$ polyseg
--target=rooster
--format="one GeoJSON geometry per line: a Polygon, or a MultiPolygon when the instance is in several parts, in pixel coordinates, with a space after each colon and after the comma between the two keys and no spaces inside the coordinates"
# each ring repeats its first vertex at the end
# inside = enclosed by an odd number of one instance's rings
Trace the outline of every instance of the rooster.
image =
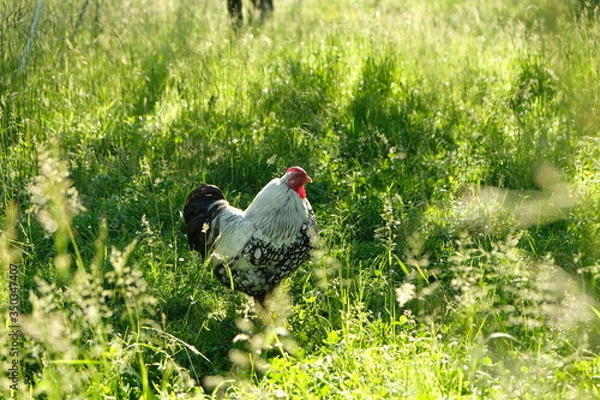
{"type": "Polygon", "coordinates": [[[214,185],[202,184],[188,195],[184,208],[184,217],[187,228],[188,242],[191,248],[201,254],[203,258],[210,257],[214,274],[221,283],[230,288],[241,291],[252,297],[265,309],[265,299],[281,281],[293,272],[310,257],[310,252],[315,248],[317,237],[316,219],[310,204],[306,197],[305,184],[313,181],[301,167],[290,167],[282,177],[271,180],[257,195],[245,211],[232,207],[227,201],[222,191],[214,185]]]}

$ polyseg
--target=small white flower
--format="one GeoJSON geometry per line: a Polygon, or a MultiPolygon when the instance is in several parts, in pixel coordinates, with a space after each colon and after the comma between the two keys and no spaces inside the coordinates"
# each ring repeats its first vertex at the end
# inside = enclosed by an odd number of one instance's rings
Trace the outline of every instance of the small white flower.
{"type": "Polygon", "coordinates": [[[396,289],[396,297],[398,302],[401,307],[409,301],[415,298],[416,294],[416,288],[414,284],[408,283],[403,283],[400,287],[396,289]]]}

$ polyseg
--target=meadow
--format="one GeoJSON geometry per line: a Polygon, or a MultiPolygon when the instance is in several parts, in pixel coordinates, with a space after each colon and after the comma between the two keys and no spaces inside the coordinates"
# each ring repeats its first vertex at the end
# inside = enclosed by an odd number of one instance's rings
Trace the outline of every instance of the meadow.
{"type": "Polygon", "coordinates": [[[145,399],[212,398],[251,399],[600,399],[600,16],[595,1],[557,0],[422,0],[276,0],[274,14],[262,24],[255,12],[237,33],[229,23],[224,0],[34,1],[0,1],[0,285],[0,313],[5,323],[0,326],[0,397],[23,399],[145,399]],[[320,227],[319,251],[279,289],[269,316],[256,312],[252,299],[221,286],[201,259],[187,247],[181,212],[187,194],[202,181],[220,186],[232,204],[244,209],[262,186],[294,164],[302,166],[314,180],[306,189],[320,227]]]}

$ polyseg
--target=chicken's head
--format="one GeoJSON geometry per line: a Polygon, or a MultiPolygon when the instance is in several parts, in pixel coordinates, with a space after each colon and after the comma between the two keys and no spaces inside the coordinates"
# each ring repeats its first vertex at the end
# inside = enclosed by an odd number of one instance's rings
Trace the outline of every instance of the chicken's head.
{"type": "Polygon", "coordinates": [[[289,188],[293,190],[302,198],[306,198],[306,193],[304,188],[304,184],[312,182],[312,179],[308,176],[306,172],[302,167],[295,166],[288,169],[282,180],[286,180],[286,183],[289,188]]]}

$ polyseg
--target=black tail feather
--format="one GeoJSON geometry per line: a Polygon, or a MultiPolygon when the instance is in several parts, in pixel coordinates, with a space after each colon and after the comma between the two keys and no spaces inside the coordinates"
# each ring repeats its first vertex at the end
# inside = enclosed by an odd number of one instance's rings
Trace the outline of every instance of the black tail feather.
{"type": "Polygon", "coordinates": [[[184,219],[187,226],[187,232],[188,242],[191,248],[197,251],[204,257],[205,257],[212,243],[208,243],[207,239],[209,235],[209,227],[211,237],[217,237],[218,233],[215,227],[209,226],[212,220],[220,209],[216,203],[227,204],[225,196],[219,188],[213,185],[206,184],[202,184],[190,193],[187,198],[184,208],[184,219]]]}

